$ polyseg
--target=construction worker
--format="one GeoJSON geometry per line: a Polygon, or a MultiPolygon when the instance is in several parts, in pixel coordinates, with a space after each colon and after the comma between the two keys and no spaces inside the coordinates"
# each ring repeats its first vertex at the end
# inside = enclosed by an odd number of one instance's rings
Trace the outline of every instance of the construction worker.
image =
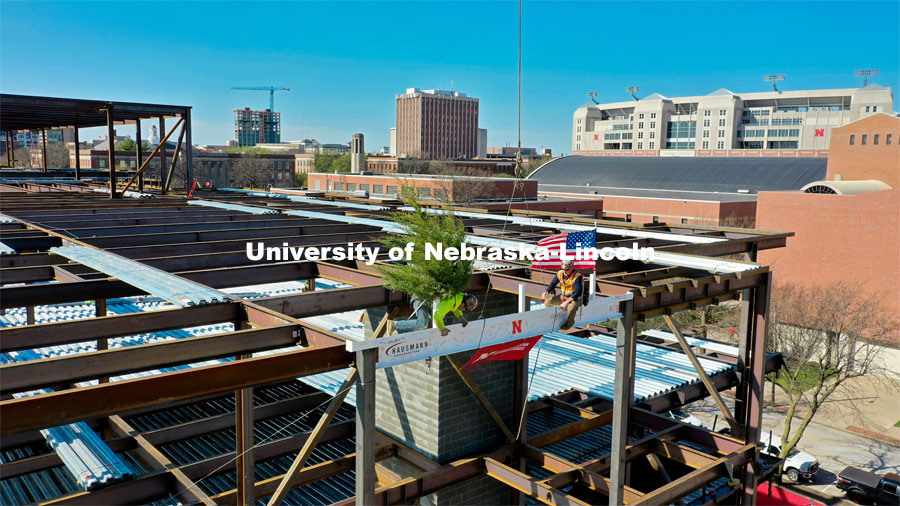
{"type": "Polygon", "coordinates": [[[478,302],[476,296],[469,294],[458,293],[453,296],[446,299],[441,300],[437,308],[434,313],[434,321],[437,328],[440,329],[442,336],[447,336],[450,331],[444,326],[444,319],[448,312],[452,312],[457,318],[461,319],[463,328],[467,326],[468,321],[463,315],[462,310],[471,311],[477,307],[478,302]]]}
{"type": "Polygon", "coordinates": [[[571,328],[574,323],[577,309],[581,306],[584,287],[583,276],[575,271],[573,260],[564,260],[561,266],[562,268],[552,280],[547,287],[546,291],[542,295],[542,300],[546,307],[557,306],[567,311],[568,316],[566,320],[560,328],[560,330],[567,330],[571,328]],[[558,284],[563,294],[556,296],[556,290],[558,284]]]}

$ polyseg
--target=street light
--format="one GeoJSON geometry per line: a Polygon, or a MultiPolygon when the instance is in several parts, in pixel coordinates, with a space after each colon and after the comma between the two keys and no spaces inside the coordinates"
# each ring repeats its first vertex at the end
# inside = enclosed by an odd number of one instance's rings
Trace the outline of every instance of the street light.
{"type": "Polygon", "coordinates": [[[863,87],[867,86],[869,76],[870,77],[875,77],[879,75],[879,69],[860,69],[855,71],[855,75],[858,77],[863,77],[863,87]]]}
{"type": "Polygon", "coordinates": [[[637,101],[639,100],[635,93],[639,91],[640,88],[637,86],[631,86],[626,89],[627,92],[629,92],[634,100],[637,101]]]}
{"type": "Polygon", "coordinates": [[[594,91],[592,91],[588,93],[588,95],[593,102],[594,103],[598,105],[599,105],[599,102],[594,98],[596,97],[598,93],[594,91]]]}
{"type": "Polygon", "coordinates": [[[773,89],[774,91],[779,92],[777,88],[777,82],[785,80],[785,74],[772,74],[764,76],[763,80],[772,83],[773,89]]]}

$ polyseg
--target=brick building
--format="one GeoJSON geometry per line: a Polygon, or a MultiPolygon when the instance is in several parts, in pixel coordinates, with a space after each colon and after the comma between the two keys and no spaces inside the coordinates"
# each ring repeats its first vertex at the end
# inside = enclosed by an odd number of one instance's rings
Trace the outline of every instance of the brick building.
{"type": "Polygon", "coordinates": [[[467,97],[465,93],[443,90],[421,90],[417,88],[408,88],[405,93],[396,96],[396,155],[416,158],[443,159],[470,159],[479,155],[478,130],[479,102],[477,98],[467,97]]]}
{"type": "Polygon", "coordinates": [[[515,160],[494,159],[490,160],[485,159],[447,160],[426,160],[377,155],[368,155],[366,161],[366,167],[368,171],[383,173],[412,173],[431,168],[433,164],[452,169],[472,169],[492,173],[513,175],[515,171],[515,160]]]}
{"type": "Polygon", "coordinates": [[[824,284],[831,282],[861,282],[863,291],[885,295],[883,305],[893,315],[900,315],[900,299],[897,295],[897,288],[900,284],[900,151],[900,118],[886,114],[877,114],[834,129],[828,162],[826,179],[808,184],[802,192],[760,192],[757,207],[757,224],[759,229],[793,231],[796,235],[788,240],[787,247],[776,251],[769,250],[759,253],[760,261],[771,266],[779,282],[824,284]]]}

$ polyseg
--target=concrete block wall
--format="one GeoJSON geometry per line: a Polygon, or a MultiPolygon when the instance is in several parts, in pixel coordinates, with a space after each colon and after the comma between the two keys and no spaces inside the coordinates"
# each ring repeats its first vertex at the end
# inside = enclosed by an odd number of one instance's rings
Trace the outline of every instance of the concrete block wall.
{"type": "MultiPolygon", "coordinates": [[[[376,372],[376,424],[378,429],[442,464],[502,444],[505,439],[502,432],[458,375],[446,356],[406,364],[376,372]]],[[[512,432],[516,432],[518,422],[514,416],[515,363],[510,361],[498,361],[480,364],[466,369],[512,432]]],[[[511,489],[488,477],[480,477],[442,490],[422,500],[422,504],[510,504],[513,498],[511,489]]],[[[517,296],[494,291],[485,299],[483,294],[479,294],[479,307],[466,317],[474,323],[479,316],[490,317],[516,312],[517,296]]],[[[454,355],[462,365],[474,354],[474,350],[454,355]]]]}

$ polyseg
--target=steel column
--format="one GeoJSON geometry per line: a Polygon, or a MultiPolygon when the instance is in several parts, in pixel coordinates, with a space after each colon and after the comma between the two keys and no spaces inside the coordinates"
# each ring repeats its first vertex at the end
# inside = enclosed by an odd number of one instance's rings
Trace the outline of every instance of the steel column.
{"type": "Polygon", "coordinates": [[[375,375],[377,356],[377,347],[356,352],[356,357],[358,376],[356,387],[356,436],[355,441],[357,458],[355,464],[356,472],[355,505],[360,506],[367,506],[375,503],[375,488],[377,484],[375,470],[375,375]]]}
{"type": "Polygon", "coordinates": [[[77,125],[73,127],[74,131],[75,155],[75,178],[79,181],[81,178],[81,169],[80,150],[80,146],[79,129],[77,125]]]}
{"type": "Polygon", "coordinates": [[[46,174],[48,170],[47,165],[47,151],[46,147],[47,141],[47,133],[46,129],[41,129],[42,151],[42,160],[43,172],[46,174]]]}
{"type": "MultiPolygon", "coordinates": [[[[166,164],[166,150],[167,146],[164,142],[160,150],[159,157],[159,184],[161,188],[161,192],[164,196],[166,194],[165,181],[165,176],[167,167],[166,164]]],[[[163,135],[165,131],[165,117],[159,117],[159,135],[163,135]]]]}
{"type": "MultiPolygon", "coordinates": [[[[752,316],[752,334],[752,365],[749,371],[749,380],[745,440],[746,444],[755,446],[761,435],[761,429],[764,381],[764,369],[770,297],[772,282],[770,273],[766,273],[765,283],[755,290],[753,302],[754,306],[752,316]]],[[[743,482],[743,496],[742,505],[755,505],[758,480],[762,470],[759,464],[758,451],[757,447],[757,454],[744,469],[743,482]]]]}
{"type": "Polygon", "coordinates": [[[184,127],[186,132],[185,139],[185,154],[186,176],[185,187],[188,192],[193,182],[193,165],[192,142],[192,131],[191,112],[190,108],[186,109],[184,117],[185,121],[184,127]]]}
{"type": "Polygon", "coordinates": [[[116,173],[115,166],[115,140],[114,117],[114,107],[112,103],[108,103],[107,106],[107,125],[108,147],[109,180],[110,198],[115,199],[117,195],[116,173]]]}
{"type": "MultiPolygon", "coordinates": [[[[141,123],[139,118],[136,121],[136,168],[140,168],[142,166],[141,123]]],[[[138,177],[138,191],[143,193],[144,189],[144,182],[143,173],[140,173],[138,177]]]]}
{"type": "Polygon", "coordinates": [[[254,504],[255,462],[253,454],[253,434],[254,430],[253,409],[253,388],[244,388],[235,392],[236,462],[237,496],[239,505],[249,506],[254,504]]]}
{"type": "Polygon", "coordinates": [[[630,377],[635,361],[635,339],[633,315],[633,300],[625,300],[623,315],[618,321],[616,349],[615,391],[612,423],[610,489],[610,504],[624,504],[625,495],[626,461],[626,449],[628,434],[629,416],[634,397],[634,385],[630,377]]]}

